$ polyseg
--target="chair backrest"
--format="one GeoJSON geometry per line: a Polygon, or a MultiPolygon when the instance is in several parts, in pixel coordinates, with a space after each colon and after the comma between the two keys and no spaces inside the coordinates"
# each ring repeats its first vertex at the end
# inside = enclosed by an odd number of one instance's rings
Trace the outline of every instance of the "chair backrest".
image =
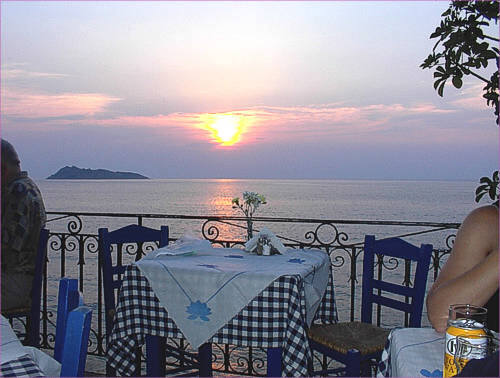
{"type": "Polygon", "coordinates": [[[376,240],[374,236],[370,235],[365,235],[363,270],[361,322],[372,323],[373,304],[377,304],[388,307],[394,308],[409,314],[409,327],[420,327],[428,273],[433,246],[429,244],[422,244],[419,248],[399,238],[391,238],[376,240]],[[403,259],[416,262],[416,266],[413,286],[411,287],[401,284],[397,284],[385,281],[374,277],[375,255],[379,255],[403,259]],[[390,293],[402,296],[402,300],[394,299],[394,296],[390,297],[385,296],[384,293],[390,293]],[[409,303],[406,303],[405,297],[410,298],[409,303]]]}
{"type": "Polygon", "coordinates": [[[98,230],[99,238],[99,258],[102,269],[105,307],[106,333],[108,337],[112,330],[113,320],[116,303],[116,298],[118,290],[121,286],[122,278],[125,268],[118,253],[123,243],[135,243],[158,242],[160,247],[168,246],[169,231],[168,226],[162,226],[160,230],[150,228],[134,224],[109,232],[107,228],[101,228],[98,230]],[[117,244],[117,256],[115,263],[113,264],[111,253],[112,244],[117,244]]]}
{"type": "Polygon", "coordinates": [[[83,377],[84,375],[91,324],[92,310],[86,306],[80,306],[69,312],[67,319],[64,338],[64,348],[62,354],[60,377],[83,377]]]}
{"type": "Polygon", "coordinates": [[[46,260],[47,252],[47,244],[49,236],[49,230],[42,228],[40,232],[37,255],[36,258],[34,276],[32,283],[31,297],[30,322],[29,320],[30,328],[28,335],[28,344],[38,348],[40,343],[40,323],[41,301],[41,297],[44,265],[46,260]]]}
{"type": "Polygon", "coordinates": [[[54,357],[57,361],[62,362],[62,358],[65,347],[65,337],[69,313],[80,305],[83,305],[83,299],[81,294],[78,289],[78,280],[64,277],[59,282],[58,300],[55,343],[54,350],[54,357]]]}

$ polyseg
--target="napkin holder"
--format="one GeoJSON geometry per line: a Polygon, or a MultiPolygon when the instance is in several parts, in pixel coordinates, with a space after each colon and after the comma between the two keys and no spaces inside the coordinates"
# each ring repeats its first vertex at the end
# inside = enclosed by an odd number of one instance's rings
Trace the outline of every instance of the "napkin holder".
{"type": "Polygon", "coordinates": [[[268,256],[278,254],[285,253],[286,249],[279,239],[271,232],[265,228],[245,244],[245,249],[247,252],[254,253],[258,255],[268,256]]]}

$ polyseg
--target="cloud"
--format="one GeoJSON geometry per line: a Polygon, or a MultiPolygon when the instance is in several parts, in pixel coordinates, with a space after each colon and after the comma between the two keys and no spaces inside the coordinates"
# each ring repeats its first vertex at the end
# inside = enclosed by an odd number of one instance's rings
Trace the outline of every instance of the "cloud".
{"type": "Polygon", "coordinates": [[[288,143],[321,141],[327,143],[334,143],[344,139],[365,140],[407,140],[409,133],[414,138],[421,140],[432,134],[442,134],[433,123],[425,121],[438,115],[454,114],[457,109],[443,109],[428,103],[421,103],[413,105],[391,104],[374,104],[363,106],[349,106],[339,103],[331,104],[313,104],[305,106],[259,106],[225,111],[219,113],[173,113],[165,115],[143,116],[122,116],[113,118],[72,120],[71,124],[89,124],[105,127],[149,128],[158,130],[161,134],[167,136],[172,144],[179,143],[209,141],[216,144],[205,124],[214,114],[223,114],[236,116],[244,121],[240,141],[233,146],[273,143],[288,143]]]}
{"type": "Polygon", "coordinates": [[[259,107],[237,112],[243,114],[250,114],[254,117],[255,125],[265,125],[266,127],[259,128],[259,133],[267,133],[271,131],[275,134],[292,134],[300,133],[312,138],[323,135],[336,136],[358,134],[364,134],[384,130],[391,127],[396,120],[406,118],[412,118],[436,114],[445,114],[455,112],[450,109],[441,109],[431,104],[419,104],[411,106],[406,106],[399,104],[375,104],[357,107],[349,106],[340,106],[336,104],[316,105],[300,107],[259,107]]]}
{"type": "MultiPolygon", "coordinates": [[[[9,127],[40,128],[51,129],[69,127],[101,127],[139,129],[145,132],[149,128],[169,139],[170,144],[200,143],[217,145],[206,125],[206,120],[217,114],[235,115],[244,120],[240,140],[235,146],[274,143],[320,142],[325,143],[340,143],[347,140],[396,143],[410,140],[424,142],[430,138],[443,141],[469,134],[464,130],[466,120],[473,121],[482,116],[482,110],[476,108],[477,114],[467,110],[469,114],[464,119],[462,107],[448,101],[443,107],[427,102],[408,104],[397,103],[389,104],[373,104],[354,106],[342,102],[322,104],[310,104],[302,106],[257,106],[235,109],[227,109],[219,113],[196,112],[178,112],[167,114],[143,115],[125,114],[112,116],[106,111],[108,106],[121,99],[106,94],[96,93],[71,93],[51,94],[29,93],[6,89],[3,96],[2,111],[3,119],[9,127]]],[[[470,88],[465,93],[474,96],[474,89],[470,88]]]]}
{"type": "Polygon", "coordinates": [[[21,69],[17,69],[13,68],[11,69],[2,69],[1,75],[4,80],[16,79],[21,78],[25,79],[26,78],[60,78],[69,76],[70,75],[56,73],[40,72],[32,71],[28,71],[21,69]]]}
{"type": "Polygon", "coordinates": [[[104,111],[106,107],[115,102],[120,100],[120,98],[98,93],[64,93],[58,94],[36,93],[30,93],[18,90],[11,90],[7,89],[2,91],[2,102],[1,107],[2,115],[9,117],[34,118],[67,117],[78,115],[92,116],[104,111]]]}
{"type": "Polygon", "coordinates": [[[486,85],[483,83],[478,83],[476,84],[467,86],[462,89],[459,94],[455,94],[456,100],[450,101],[450,104],[454,106],[459,108],[474,109],[483,109],[487,108],[486,100],[482,96],[484,92],[482,88],[486,85]]]}
{"type": "Polygon", "coordinates": [[[15,79],[43,78],[59,78],[68,77],[69,75],[65,74],[49,72],[42,72],[34,71],[24,68],[28,65],[24,63],[14,63],[10,64],[2,65],[1,72],[2,79],[7,80],[15,79]]]}

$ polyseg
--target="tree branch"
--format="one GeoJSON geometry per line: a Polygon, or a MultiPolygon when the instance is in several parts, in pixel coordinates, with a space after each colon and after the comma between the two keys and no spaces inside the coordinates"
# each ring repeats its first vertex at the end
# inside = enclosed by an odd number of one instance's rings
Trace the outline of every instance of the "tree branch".
{"type": "Polygon", "coordinates": [[[497,38],[486,35],[483,35],[483,38],[492,40],[493,41],[499,42],[500,40],[497,38]]]}
{"type": "Polygon", "coordinates": [[[482,77],[474,72],[468,68],[464,67],[464,66],[457,62],[455,62],[458,67],[465,71],[469,73],[473,76],[485,82],[486,83],[490,83],[490,80],[488,80],[482,77]]]}

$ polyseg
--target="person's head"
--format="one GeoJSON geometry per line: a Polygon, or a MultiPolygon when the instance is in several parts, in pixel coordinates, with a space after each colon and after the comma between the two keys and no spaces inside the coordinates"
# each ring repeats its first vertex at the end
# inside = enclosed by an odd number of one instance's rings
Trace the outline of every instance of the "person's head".
{"type": "Polygon", "coordinates": [[[1,139],[1,174],[2,186],[9,182],[11,178],[15,177],[19,174],[20,170],[20,161],[17,153],[13,146],[9,142],[4,139],[1,139]]]}

